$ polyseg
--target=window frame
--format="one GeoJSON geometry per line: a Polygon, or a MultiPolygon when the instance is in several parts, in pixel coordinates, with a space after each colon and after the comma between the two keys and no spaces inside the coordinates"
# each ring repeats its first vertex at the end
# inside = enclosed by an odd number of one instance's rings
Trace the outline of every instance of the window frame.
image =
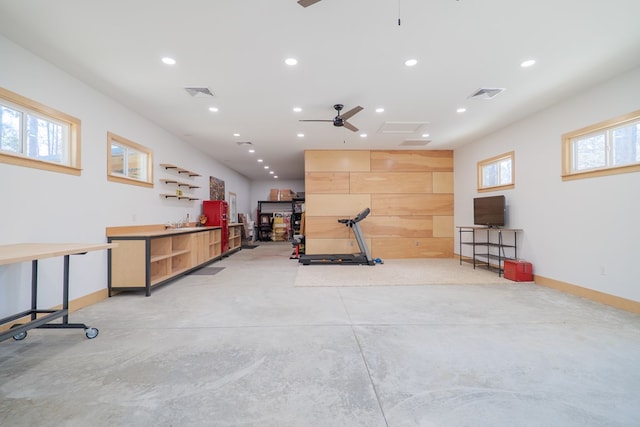
{"type": "Polygon", "coordinates": [[[153,151],[146,147],[111,132],[107,132],[107,180],[124,184],[135,185],[150,188],[154,188],[153,179],[154,174],[153,165],[153,151]],[[137,151],[146,155],[146,179],[142,179],[132,178],[125,175],[116,174],[112,174],[112,158],[111,149],[112,143],[123,146],[137,151]]]}
{"type": "Polygon", "coordinates": [[[514,150],[509,152],[505,153],[477,162],[477,192],[488,192],[502,190],[506,190],[515,188],[515,154],[514,150]],[[511,182],[507,184],[502,184],[491,186],[484,186],[483,184],[484,168],[498,163],[508,158],[511,162],[511,182]]]}
{"type": "Polygon", "coordinates": [[[65,142],[67,145],[68,164],[35,158],[19,153],[13,153],[0,150],[0,163],[3,163],[26,167],[79,176],[82,172],[81,163],[81,121],[77,118],[8,90],[4,88],[0,87],[0,99],[18,107],[23,114],[27,113],[46,120],[68,126],[69,131],[68,140],[65,142]]]}
{"type": "MultiPolygon", "coordinates": [[[[572,166],[574,162],[574,158],[573,141],[578,138],[601,132],[606,135],[610,132],[624,125],[640,120],[640,110],[639,110],[620,116],[570,132],[566,133],[561,136],[562,159],[562,181],[613,175],[640,171],[640,162],[633,163],[625,165],[613,166],[606,165],[602,167],[579,171],[574,171],[572,166]]],[[[605,144],[609,147],[610,142],[606,136],[605,144]]]]}

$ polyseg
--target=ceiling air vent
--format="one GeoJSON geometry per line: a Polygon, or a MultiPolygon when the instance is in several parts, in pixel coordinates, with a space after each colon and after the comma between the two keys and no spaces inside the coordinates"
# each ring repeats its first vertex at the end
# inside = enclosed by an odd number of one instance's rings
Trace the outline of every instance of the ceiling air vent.
{"type": "Polygon", "coordinates": [[[252,142],[248,141],[236,141],[237,145],[241,146],[248,145],[250,146],[253,145],[252,142]]]}
{"type": "Polygon", "coordinates": [[[213,97],[214,95],[209,88],[205,87],[186,87],[185,90],[187,93],[193,97],[213,97]]]}
{"type": "Polygon", "coordinates": [[[383,123],[383,124],[378,131],[378,133],[385,134],[410,134],[418,132],[423,126],[430,123],[426,121],[422,122],[408,122],[392,121],[388,121],[383,123]]]}
{"type": "Polygon", "coordinates": [[[399,144],[401,146],[424,146],[431,142],[431,140],[428,140],[408,139],[399,144]]]}
{"type": "Polygon", "coordinates": [[[491,99],[493,98],[505,90],[504,88],[480,88],[470,95],[469,94],[468,99],[491,99]]]}

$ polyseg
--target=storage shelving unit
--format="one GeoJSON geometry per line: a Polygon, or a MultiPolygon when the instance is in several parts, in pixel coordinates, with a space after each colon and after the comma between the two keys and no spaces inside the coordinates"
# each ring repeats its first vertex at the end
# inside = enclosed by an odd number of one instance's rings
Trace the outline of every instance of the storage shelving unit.
{"type": "Polygon", "coordinates": [[[196,189],[201,187],[190,183],[187,183],[179,181],[172,179],[160,179],[160,181],[166,184],[174,184],[179,187],[186,187],[190,189],[196,189]]]}
{"type": "Polygon", "coordinates": [[[222,239],[221,229],[211,230],[209,237],[208,245],[209,251],[208,250],[209,259],[216,259],[222,256],[222,253],[221,251],[222,239]]]}
{"type": "Polygon", "coordinates": [[[232,224],[229,224],[228,229],[229,227],[229,238],[228,242],[229,250],[228,248],[229,254],[238,250],[241,248],[241,229],[244,225],[241,223],[236,223],[232,224]]]}
{"type": "Polygon", "coordinates": [[[179,174],[183,174],[187,175],[191,177],[200,177],[201,175],[197,173],[177,166],[172,164],[161,164],[159,165],[167,170],[174,170],[179,174]]]}
{"type": "Polygon", "coordinates": [[[109,269],[108,280],[108,288],[110,297],[113,290],[122,291],[144,290],[147,296],[151,294],[151,289],[190,272],[222,257],[221,244],[221,231],[219,227],[204,227],[200,229],[173,229],[160,231],[140,232],[108,235],[108,243],[117,242],[118,246],[111,251],[108,260],[109,269]]]}
{"type": "MultiPolygon", "coordinates": [[[[180,175],[185,175],[191,178],[196,177],[200,177],[201,175],[197,173],[177,166],[172,164],[165,164],[167,163],[159,165],[168,171],[174,171],[180,175]]],[[[176,185],[178,188],[183,187],[191,190],[199,188],[201,187],[193,183],[181,181],[171,178],[165,178],[158,180],[166,185],[176,185]]],[[[174,193],[161,193],[160,196],[166,199],[171,198],[175,198],[179,200],[186,200],[191,201],[200,200],[200,199],[189,194],[178,194],[182,191],[174,193]]]]}
{"type": "Polygon", "coordinates": [[[302,221],[303,213],[304,199],[294,199],[293,210],[291,221],[292,230],[293,236],[302,235],[302,221]]]}
{"type": "Polygon", "coordinates": [[[459,255],[460,263],[465,262],[472,263],[474,268],[479,267],[484,267],[497,270],[499,276],[503,275],[504,267],[504,260],[508,259],[510,260],[517,259],[517,234],[523,230],[519,229],[493,228],[481,226],[457,226],[459,234],[459,255]],[[463,250],[464,247],[472,247],[472,253],[466,256],[463,250]]]}
{"type": "MultiPolygon", "coordinates": [[[[264,241],[271,241],[273,238],[273,223],[274,214],[280,214],[291,215],[294,211],[294,201],[258,201],[257,218],[257,240],[264,241]]],[[[293,229],[289,226],[286,233],[291,237],[293,234],[293,229]]]]}

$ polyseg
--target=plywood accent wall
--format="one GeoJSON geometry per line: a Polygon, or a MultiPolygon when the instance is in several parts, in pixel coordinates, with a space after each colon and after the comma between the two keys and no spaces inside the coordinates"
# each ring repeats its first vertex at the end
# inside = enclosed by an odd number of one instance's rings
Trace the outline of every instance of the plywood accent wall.
{"type": "Polygon", "coordinates": [[[360,223],[373,256],[384,259],[403,258],[441,258],[453,256],[454,235],[453,212],[453,151],[445,150],[420,151],[370,150],[306,150],[305,155],[305,226],[306,252],[310,254],[329,253],[350,253],[359,251],[351,230],[336,221],[340,218],[352,217],[368,206],[371,210],[370,216],[360,223]]]}

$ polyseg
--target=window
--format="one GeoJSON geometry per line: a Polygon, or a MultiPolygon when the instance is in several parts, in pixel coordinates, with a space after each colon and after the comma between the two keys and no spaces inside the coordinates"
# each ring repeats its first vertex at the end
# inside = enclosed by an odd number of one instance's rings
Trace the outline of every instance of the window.
{"type": "Polygon", "coordinates": [[[153,157],[150,149],[109,132],[107,137],[108,153],[108,174],[107,179],[111,181],[148,187],[153,187],[153,157]]]}
{"type": "Polygon", "coordinates": [[[81,174],[80,163],[80,120],[0,87],[0,162],[29,167],[77,175],[81,174]]]}
{"type": "Polygon", "coordinates": [[[514,176],[514,152],[510,152],[478,162],[477,172],[478,174],[478,191],[482,192],[509,189],[514,188],[515,181],[514,176]]]}
{"type": "Polygon", "coordinates": [[[636,112],[575,131],[562,136],[562,145],[563,167],[562,175],[564,180],[592,177],[622,173],[640,171],[640,110],[636,112]]]}

